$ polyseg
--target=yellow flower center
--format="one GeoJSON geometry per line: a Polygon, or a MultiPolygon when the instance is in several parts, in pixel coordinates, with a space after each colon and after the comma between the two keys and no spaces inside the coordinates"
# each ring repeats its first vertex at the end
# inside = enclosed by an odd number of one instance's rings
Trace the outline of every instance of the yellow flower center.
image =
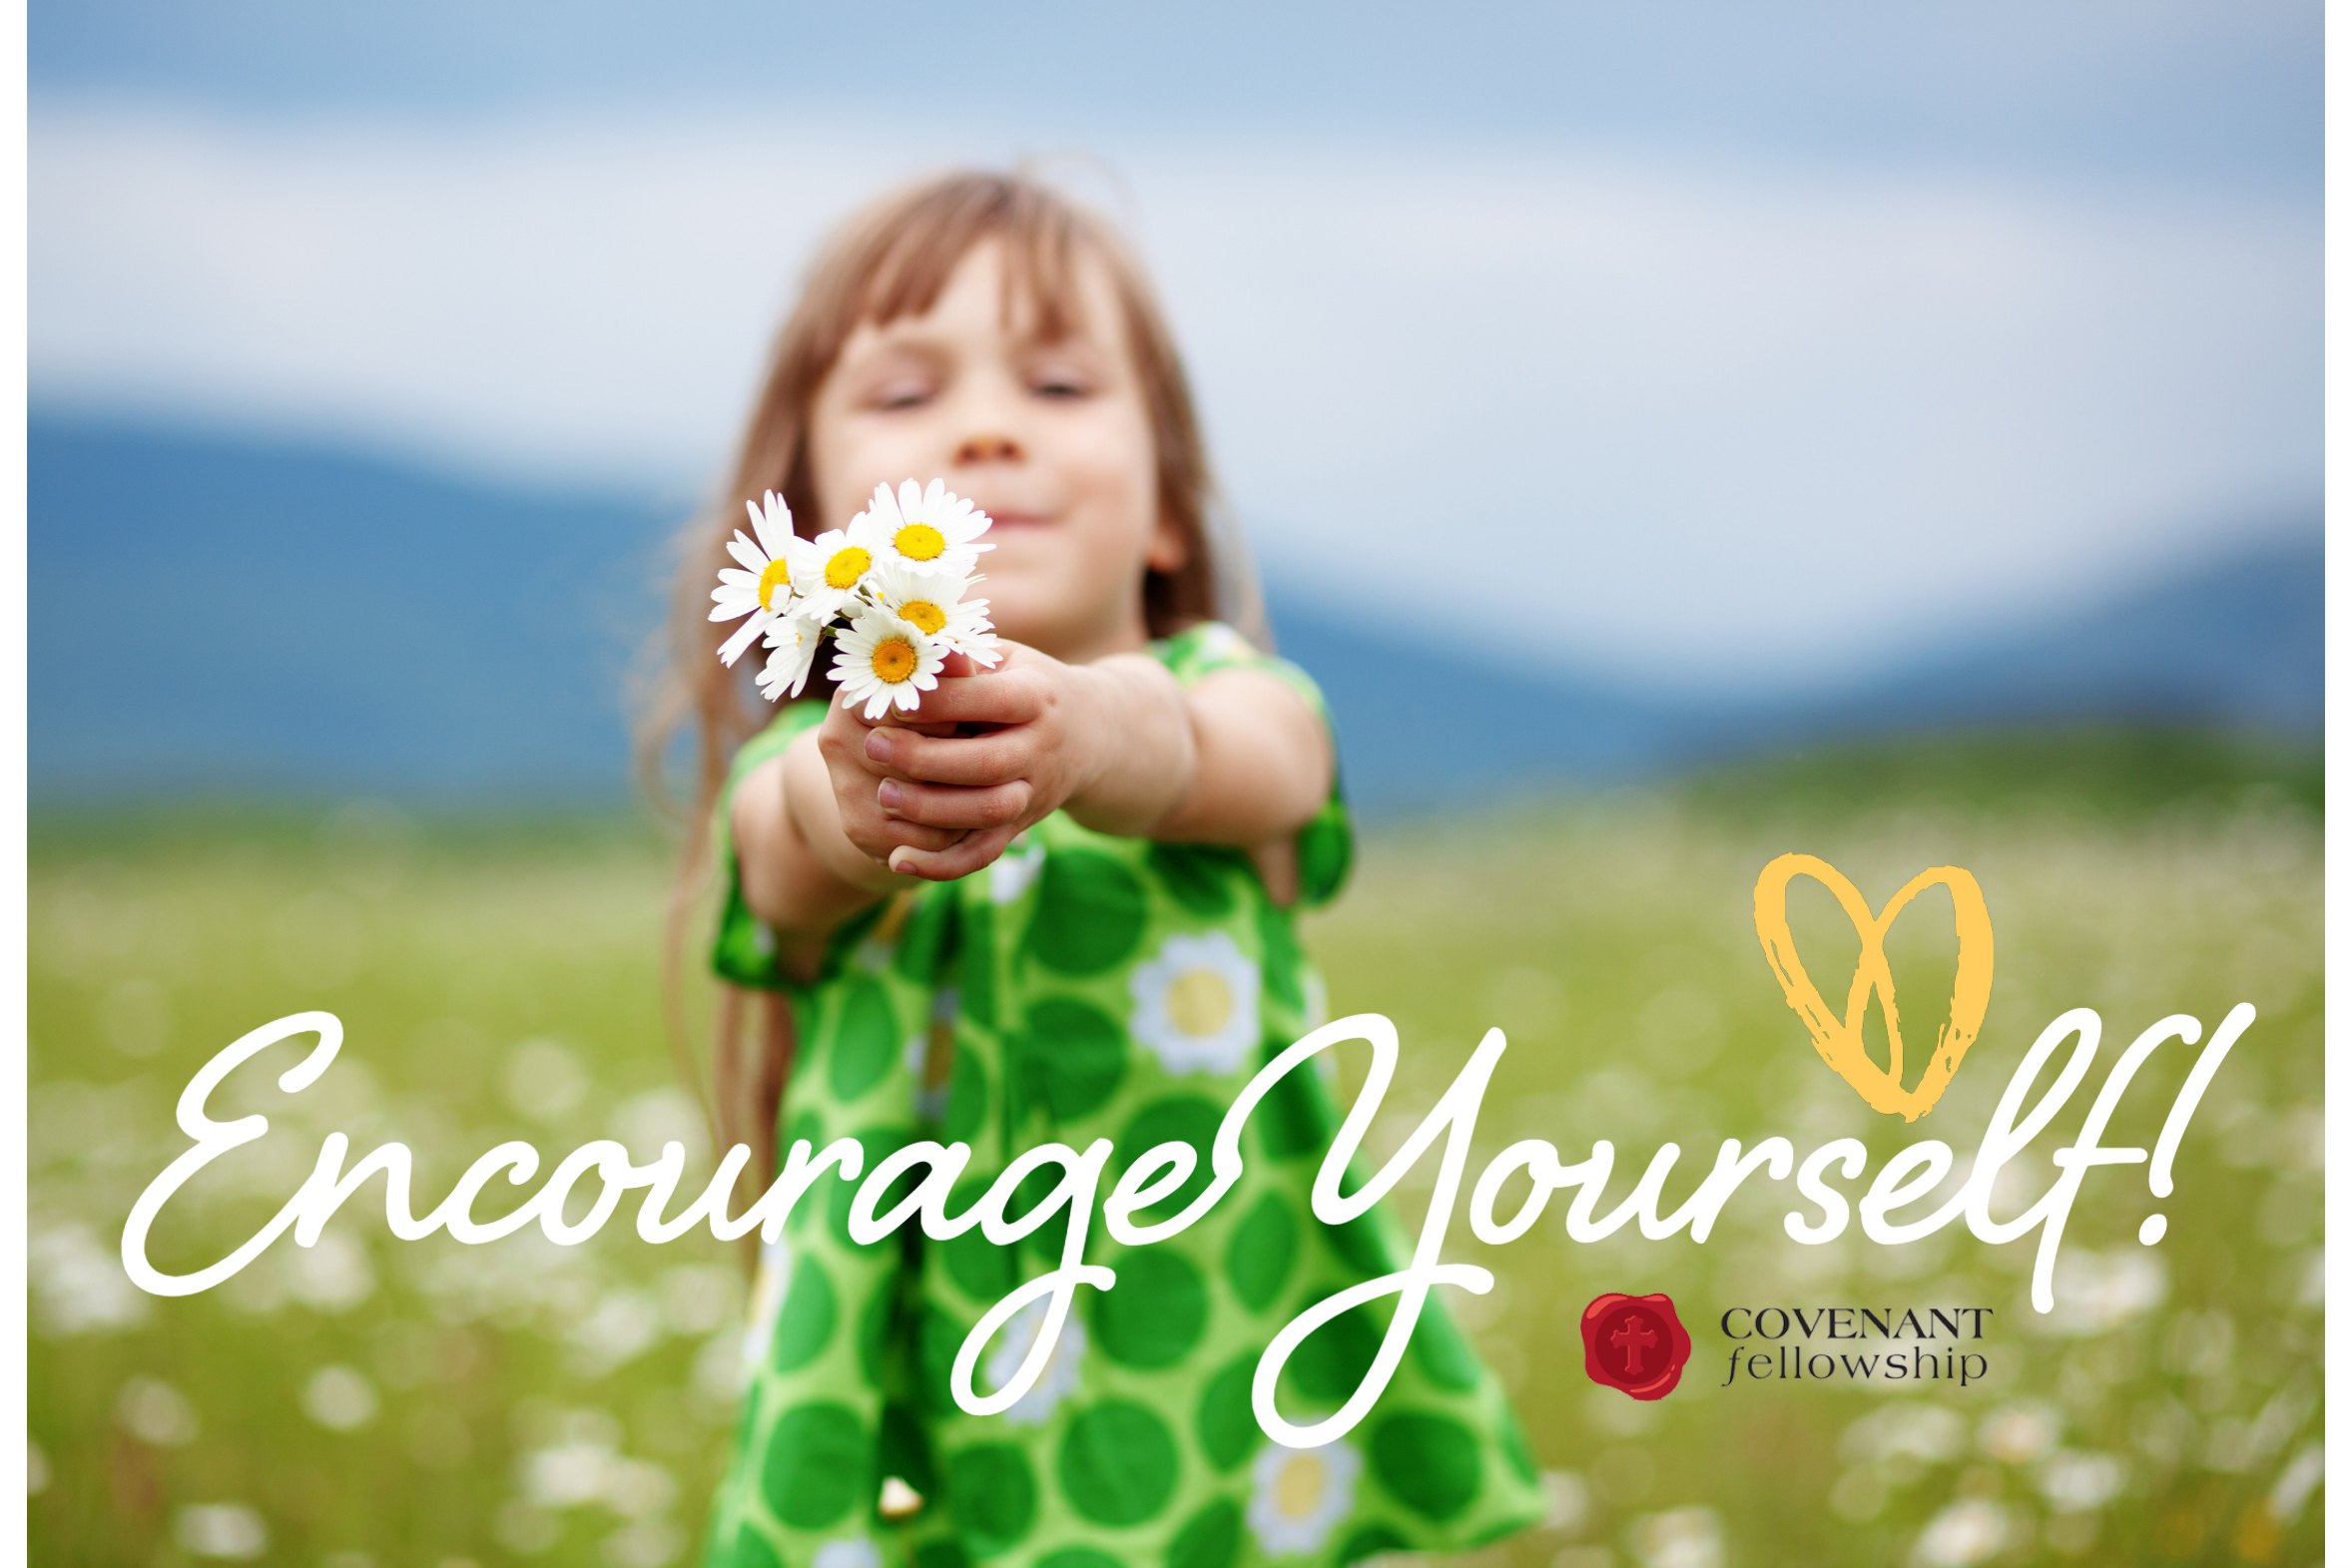
{"type": "Polygon", "coordinates": [[[1232,1018],[1234,1007],[1232,993],[1224,977],[1211,968],[1188,969],[1169,985],[1166,1003],[1168,1016],[1177,1029],[1189,1036],[1210,1037],[1220,1032],[1232,1018]]]}
{"type": "Polygon", "coordinates": [[[888,638],[877,644],[871,658],[872,668],[879,679],[890,685],[901,684],[911,677],[918,665],[918,656],[912,645],[902,638],[888,638]]]}
{"type": "Polygon", "coordinates": [[[825,571],[825,579],[830,588],[847,589],[855,586],[871,567],[872,559],[870,552],[860,546],[848,546],[838,551],[829,559],[825,571]]]}
{"type": "Polygon", "coordinates": [[[899,606],[898,613],[902,619],[915,626],[927,635],[939,632],[946,623],[946,615],[935,603],[921,600],[909,600],[899,606]]]}
{"type": "Polygon", "coordinates": [[[772,595],[778,587],[790,588],[790,580],[786,562],[779,558],[770,562],[762,572],[758,586],[758,603],[763,610],[772,608],[772,595]]]}
{"type": "Polygon", "coordinates": [[[1273,1498],[1277,1511],[1287,1518],[1297,1519],[1312,1515],[1325,1489],[1324,1465],[1318,1456],[1299,1452],[1282,1465],[1273,1489],[1273,1498]]]}
{"type": "Polygon", "coordinates": [[[929,561],[938,558],[945,548],[945,540],[939,531],[928,524],[913,523],[902,526],[894,535],[894,546],[900,555],[910,560],[929,561]]]}

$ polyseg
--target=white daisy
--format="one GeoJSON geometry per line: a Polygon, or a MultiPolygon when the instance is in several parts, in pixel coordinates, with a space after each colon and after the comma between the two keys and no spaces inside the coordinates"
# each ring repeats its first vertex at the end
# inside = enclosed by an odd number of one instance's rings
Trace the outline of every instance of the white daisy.
{"type": "MultiPolygon", "coordinates": [[[[1075,1312],[1067,1315],[1044,1367],[1029,1389],[1002,1412],[1002,1418],[1013,1425],[1035,1426],[1045,1424],[1056,1407],[1079,1388],[1081,1364],[1088,1349],[1087,1335],[1075,1312]]],[[[1024,1306],[999,1331],[995,1347],[982,1369],[991,1391],[1005,1387],[1018,1372],[1043,1325],[1052,1302],[1047,1296],[1024,1306]]]]}
{"type": "Polygon", "coordinates": [[[946,648],[913,626],[880,609],[869,609],[855,617],[849,630],[838,634],[833,674],[840,684],[842,706],[851,707],[864,703],[864,719],[873,724],[893,706],[908,713],[918,707],[920,692],[935,689],[946,648]]]}
{"type": "Polygon", "coordinates": [[[1130,972],[1129,987],[1134,1004],[1128,1027],[1134,1038],[1153,1051],[1170,1074],[1229,1073],[1240,1067],[1260,1038],[1259,969],[1223,930],[1201,934],[1171,934],[1156,955],[1130,972]]]}
{"type": "Polygon", "coordinates": [[[855,596],[873,568],[878,551],[877,539],[866,514],[860,513],[848,529],[827,531],[811,541],[789,540],[785,543],[792,583],[801,603],[798,613],[822,626],[847,611],[854,611],[855,596]]]}
{"type": "Polygon", "coordinates": [[[1001,660],[986,612],[987,600],[961,597],[978,578],[916,567],[886,555],[880,558],[868,580],[867,590],[881,607],[982,665],[992,667],[1001,660]]]}
{"type": "Polygon", "coordinates": [[[745,625],[732,634],[720,650],[721,660],[730,667],[774,619],[792,613],[794,596],[786,551],[789,543],[795,542],[789,509],[776,492],[768,491],[761,505],[746,502],[756,539],[738,529],[726,548],[740,568],[722,568],[719,587],[713,590],[714,607],[708,619],[720,621],[749,617],[745,625]]]}
{"type": "Polygon", "coordinates": [[[801,616],[795,615],[776,618],[769,623],[764,639],[770,651],[766,663],[754,678],[761,696],[774,703],[787,696],[798,698],[804,689],[821,642],[821,626],[801,616]]]}
{"type": "Polygon", "coordinates": [[[869,523],[881,553],[923,569],[950,571],[958,575],[970,571],[979,552],[994,547],[979,540],[991,521],[969,501],[945,490],[942,480],[935,478],[923,489],[909,478],[893,493],[887,484],[878,486],[867,511],[859,515],[869,523]]]}
{"type": "Polygon", "coordinates": [[[1350,1514],[1362,1465],[1361,1454],[1345,1440],[1335,1440],[1317,1448],[1295,1449],[1272,1443],[1260,1452],[1252,1465],[1253,1492],[1246,1518],[1261,1550],[1269,1555],[1296,1555],[1320,1552],[1336,1526],[1350,1514]]]}

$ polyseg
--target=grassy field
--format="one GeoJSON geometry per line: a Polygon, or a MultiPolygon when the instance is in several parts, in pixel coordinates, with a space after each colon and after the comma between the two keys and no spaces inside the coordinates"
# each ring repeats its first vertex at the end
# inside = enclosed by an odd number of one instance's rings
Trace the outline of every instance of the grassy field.
{"type": "MultiPolygon", "coordinates": [[[[1780,1230],[1794,1187],[1752,1178],[1708,1239],[1568,1241],[1556,1216],[1508,1247],[1481,1246],[1459,1223],[1449,1252],[1499,1276],[1461,1315],[1516,1391],[1555,1505],[1546,1526],[1479,1554],[1483,1566],[2316,1562],[2320,1553],[2321,896],[2317,771],[2309,756],[2126,735],[1870,748],[1709,777],[1678,787],[1390,825],[1368,834],[1351,894],[1308,928],[1338,1011],[1385,1011],[1403,1030],[1407,1062],[1376,1140],[1393,1147],[1490,1024],[1511,1038],[1479,1129],[1479,1156],[1539,1136],[1576,1161],[1604,1138],[1618,1150],[1609,1208],[1664,1141],[1685,1151],[1665,1201],[1679,1203],[1721,1139],[1864,1140],[1873,1169],[1913,1139],[1944,1138],[1967,1160],[2026,1046],[2063,1008],[2093,1006],[2107,1026],[2101,1065],[2158,1016],[2260,1009],[2190,1123],[2168,1200],[2150,1197],[2144,1166],[2092,1170],[2067,1227],[2054,1314],[2027,1303],[2034,1239],[1988,1248],[1957,1227],[1911,1245],[1796,1246],[1780,1230]],[[1984,1034],[1940,1105],[1918,1125],[1875,1114],[1817,1058],[1761,956],[1750,913],[1756,872],[1786,849],[1826,857],[1876,906],[1925,866],[1971,869],[1991,905],[1999,958],[1984,1034]],[[1722,1382],[1726,1307],[1991,1307],[1977,1386],[1722,1382]],[[1641,1405],[1585,1379],[1575,1319],[1599,1292],[1671,1293],[1695,1343],[1681,1388],[1641,1405]],[[2170,1227],[2154,1248],[2134,1239],[2156,1211],[2170,1227]]],[[[315,1088],[289,1098],[269,1080],[297,1054],[280,1046],[224,1098],[272,1114],[270,1137],[221,1161],[167,1213],[157,1262],[191,1269],[253,1231],[305,1176],[325,1130],[411,1145],[432,1198],[478,1153],[514,1137],[552,1153],[610,1134],[645,1156],[674,1136],[708,1159],[659,1027],[658,936],[668,865],[659,844],[625,824],[426,825],[379,806],[313,816],[159,822],[48,818],[34,835],[31,1046],[33,1559],[44,1564],[163,1565],[218,1560],[365,1568],[536,1563],[648,1568],[688,1561],[731,1421],[745,1307],[737,1257],[705,1236],[650,1248],[619,1223],[588,1245],[393,1243],[375,1185],[307,1252],[283,1244],[217,1292],[165,1301],[133,1290],[115,1256],[132,1200],[181,1148],[172,1105],[196,1066],[255,1024],[305,1007],[333,1009],[349,1030],[342,1057],[315,1088]]],[[[1925,894],[1889,940],[1914,1063],[1940,1021],[1953,963],[1949,900],[1925,894]]],[[[1789,905],[1803,954],[1826,995],[1841,997],[1858,942],[1820,888],[1800,882],[1789,905]]],[[[2107,1142],[2151,1143],[2194,1054],[2175,1044],[2150,1060],[2107,1142]]],[[[2098,1080],[2094,1075],[2002,1188],[2005,1215],[2039,1193],[2098,1080]]],[[[1401,1189],[1402,1219],[1418,1214],[1427,1182],[1401,1189]]]]}

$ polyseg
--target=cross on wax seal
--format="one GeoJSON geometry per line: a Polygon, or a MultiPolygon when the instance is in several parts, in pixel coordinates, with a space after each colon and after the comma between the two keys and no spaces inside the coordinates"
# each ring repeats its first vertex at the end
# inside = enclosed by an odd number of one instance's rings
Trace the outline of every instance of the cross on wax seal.
{"type": "Polygon", "coordinates": [[[1595,1382],[1619,1389],[1634,1398],[1648,1400],[1662,1397],[1676,1386],[1692,1345],[1669,1297],[1663,1294],[1634,1297],[1609,1293],[1593,1300],[1582,1313],[1581,1324],[1587,1374],[1595,1382]]]}

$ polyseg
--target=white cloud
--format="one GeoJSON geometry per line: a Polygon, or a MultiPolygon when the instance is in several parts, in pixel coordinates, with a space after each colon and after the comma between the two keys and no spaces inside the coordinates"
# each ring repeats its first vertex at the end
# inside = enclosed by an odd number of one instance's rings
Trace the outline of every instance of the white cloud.
{"type": "MultiPolygon", "coordinates": [[[[1411,556],[1491,545],[1502,590],[1561,599],[1560,657],[1678,678],[1778,681],[1851,667],[2026,606],[2055,606],[2193,550],[2261,509],[2315,501],[2319,474],[2319,228],[2307,206],[2120,194],[1569,151],[1297,144],[1120,146],[1118,210],[1156,266],[1193,367],[1228,490],[1267,555],[1393,589],[1411,556]]],[[[232,123],[85,104],[37,110],[31,133],[31,375],[36,400],[355,438],[534,481],[701,489],[721,466],[794,277],[825,226],[885,183],[977,151],[949,134],[742,122],[542,120],[470,124],[232,123]]]]}

